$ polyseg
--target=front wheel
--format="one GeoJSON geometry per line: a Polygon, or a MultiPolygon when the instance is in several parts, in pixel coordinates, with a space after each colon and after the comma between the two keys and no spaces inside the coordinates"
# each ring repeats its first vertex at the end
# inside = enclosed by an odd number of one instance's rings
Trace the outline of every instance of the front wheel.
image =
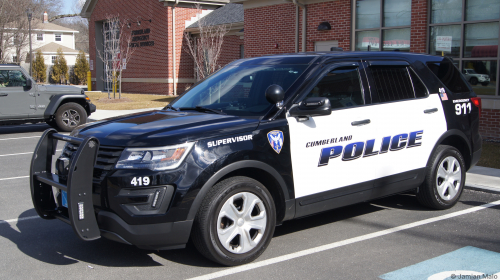
{"type": "Polygon", "coordinates": [[[445,145],[439,145],[432,155],[429,164],[427,168],[425,181],[419,189],[417,196],[418,201],[423,205],[432,208],[441,210],[451,208],[458,202],[464,187],[466,176],[465,163],[462,155],[456,148],[445,145]]]}
{"type": "Polygon", "coordinates": [[[474,77],[473,76],[470,80],[470,84],[473,85],[477,85],[478,81],[478,79],[474,77]]]}
{"type": "Polygon", "coordinates": [[[193,242],[200,253],[212,260],[224,265],[230,266],[246,264],[254,260],[262,254],[270,242],[274,232],[276,221],[275,207],[270,193],[259,181],[246,177],[239,176],[226,179],[216,184],[208,193],[204,199],[195,219],[192,237],[193,242]]]}
{"type": "Polygon", "coordinates": [[[85,109],[80,105],[76,103],[67,103],[60,106],[56,112],[55,117],[55,122],[59,131],[70,132],[79,125],[86,123],[87,119],[87,115],[85,109]]]}

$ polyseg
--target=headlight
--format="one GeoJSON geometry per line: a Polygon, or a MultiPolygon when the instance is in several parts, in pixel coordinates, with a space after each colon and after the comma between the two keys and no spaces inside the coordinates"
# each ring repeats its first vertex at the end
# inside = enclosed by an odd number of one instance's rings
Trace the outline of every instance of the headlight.
{"type": "Polygon", "coordinates": [[[195,142],[190,143],[187,143],[173,146],[149,148],[133,148],[125,149],[116,165],[116,169],[149,169],[155,171],[174,169],[178,167],[189,153],[195,142]]]}

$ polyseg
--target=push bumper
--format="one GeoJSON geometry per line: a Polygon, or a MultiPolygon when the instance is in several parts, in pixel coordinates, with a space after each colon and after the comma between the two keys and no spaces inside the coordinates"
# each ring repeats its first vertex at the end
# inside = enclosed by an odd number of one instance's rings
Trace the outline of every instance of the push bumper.
{"type": "Polygon", "coordinates": [[[93,137],[88,137],[84,139],[76,138],[60,134],[54,129],[50,129],[45,131],[38,143],[32,158],[30,172],[30,185],[33,204],[36,211],[42,219],[59,219],[72,226],[74,231],[80,239],[87,241],[94,240],[100,238],[100,231],[97,223],[92,196],[92,188],[93,168],[95,164],[99,147],[99,140],[93,137]],[[67,180],[63,180],[56,174],[52,173],[52,159],[55,154],[58,140],[65,141],[80,145],[73,160],[68,167],[68,175],[67,180]],[[53,187],[67,193],[67,208],[56,201],[53,191],[53,187]]]}

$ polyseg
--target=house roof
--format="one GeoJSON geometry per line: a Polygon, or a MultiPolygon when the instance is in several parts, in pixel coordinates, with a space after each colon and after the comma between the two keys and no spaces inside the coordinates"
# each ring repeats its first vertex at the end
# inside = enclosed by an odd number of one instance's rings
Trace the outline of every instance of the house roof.
{"type": "Polygon", "coordinates": [[[52,42],[51,43],[44,45],[39,48],[32,50],[35,52],[39,50],[41,50],[42,53],[56,53],[59,48],[61,48],[63,53],[78,53],[78,51],[68,47],[52,42]]]}
{"type": "Polygon", "coordinates": [[[49,22],[45,22],[45,24],[42,20],[38,19],[34,19],[32,23],[32,30],[54,31],[73,32],[78,33],[79,31],[62,26],[49,22]]]}
{"type": "MultiPolygon", "coordinates": [[[[32,24],[32,30],[35,31],[47,31],[64,32],[68,32],[79,33],[79,31],[62,26],[53,23],[47,22],[45,23],[41,21],[43,20],[37,19],[33,19],[32,24]]],[[[8,25],[7,28],[17,28],[13,26],[15,25],[8,25]]]]}
{"type": "Polygon", "coordinates": [[[213,26],[226,24],[239,23],[244,21],[244,10],[242,4],[229,3],[224,6],[217,9],[212,12],[201,19],[188,26],[187,29],[194,28],[199,28],[199,22],[202,21],[205,25],[209,26],[213,26]]]}

